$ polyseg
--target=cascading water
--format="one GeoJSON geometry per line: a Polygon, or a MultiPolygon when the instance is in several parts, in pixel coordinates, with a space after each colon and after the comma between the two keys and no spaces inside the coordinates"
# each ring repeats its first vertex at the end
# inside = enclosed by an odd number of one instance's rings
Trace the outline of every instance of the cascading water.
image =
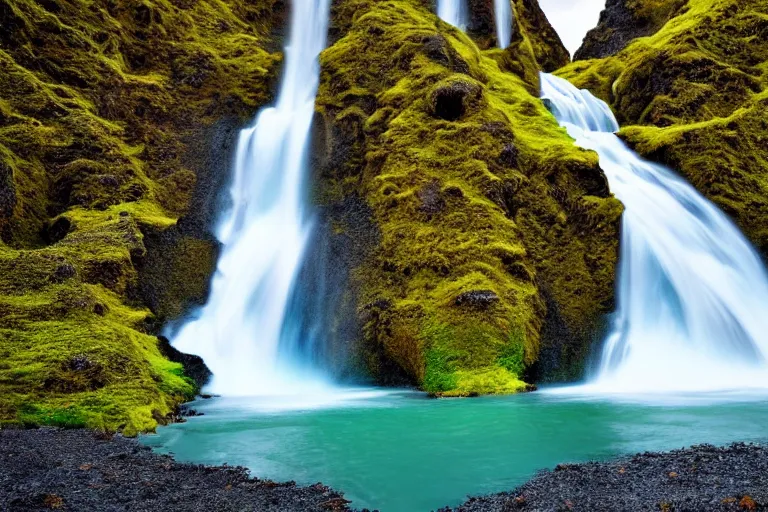
{"type": "Polygon", "coordinates": [[[641,159],[614,134],[620,127],[605,103],[556,76],[541,74],[542,96],[559,122],[582,148],[596,151],[613,193],[626,206],[622,221],[621,256],[617,279],[617,306],[611,330],[604,343],[598,373],[588,387],[591,391],[615,393],[714,391],[768,388],[768,283],[768,277],[759,256],[730,220],[691,186],[668,169],[641,159]]]}
{"type": "Polygon", "coordinates": [[[437,13],[441,19],[462,30],[466,30],[469,24],[469,12],[466,4],[466,0],[438,0],[437,13]]]}
{"type": "Polygon", "coordinates": [[[512,14],[510,0],[494,0],[494,11],[498,46],[503,49],[509,46],[511,40],[512,18],[512,14]]]}
{"type": "Polygon", "coordinates": [[[317,383],[322,381],[302,359],[294,348],[301,343],[291,338],[300,335],[301,319],[291,318],[290,307],[291,297],[313,224],[304,199],[310,130],[319,78],[319,54],[325,46],[330,0],[294,0],[289,42],[285,49],[286,62],[276,106],[263,109],[257,116],[255,124],[240,133],[234,164],[234,177],[230,190],[231,206],[221,215],[216,234],[222,245],[222,253],[213,279],[210,300],[173,338],[173,345],[181,351],[201,355],[214,374],[209,388],[212,392],[229,395],[291,394],[307,389],[317,389],[317,383]]]}

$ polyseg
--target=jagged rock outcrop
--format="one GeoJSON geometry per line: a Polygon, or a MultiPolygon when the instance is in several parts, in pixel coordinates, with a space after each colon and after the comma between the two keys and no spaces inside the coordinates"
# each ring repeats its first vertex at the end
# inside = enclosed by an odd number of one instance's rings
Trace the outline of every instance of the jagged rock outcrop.
{"type": "Polygon", "coordinates": [[[652,1],[634,0],[607,0],[605,9],[601,13],[598,26],[590,30],[587,34],[582,45],[574,55],[574,60],[582,60],[594,58],[600,58],[614,55],[626,47],[632,40],[654,34],[670,19],[682,11],[687,4],[687,0],[656,0],[652,1]]]}
{"type": "MultiPolygon", "coordinates": [[[[523,60],[522,54],[531,50],[540,70],[550,72],[567,64],[570,60],[570,56],[556,32],[549,23],[537,0],[509,0],[511,5],[511,41],[507,52],[515,62],[523,60]]],[[[467,31],[480,49],[487,50],[492,49],[498,46],[494,8],[494,0],[468,0],[468,6],[470,13],[470,25],[467,31]]]]}

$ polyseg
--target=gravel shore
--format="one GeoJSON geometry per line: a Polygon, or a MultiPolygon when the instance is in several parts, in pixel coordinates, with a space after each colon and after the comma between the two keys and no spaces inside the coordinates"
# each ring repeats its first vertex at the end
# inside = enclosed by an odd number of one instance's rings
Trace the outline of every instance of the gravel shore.
{"type": "Polygon", "coordinates": [[[543,472],[521,487],[511,492],[469,499],[466,503],[455,509],[446,508],[441,512],[562,511],[632,511],[698,512],[711,511],[768,511],[768,447],[742,444],[735,444],[724,448],[705,445],[664,453],[646,453],[602,463],[569,464],[559,465],[553,470],[543,472]]]}
{"type": "Polygon", "coordinates": [[[277,512],[296,511],[321,511],[348,510],[342,495],[320,484],[300,488],[292,483],[279,483],[251,478],[245,469],[236,467],[211,467],[178,463],[169,457],[155,454],[134,440],[118,436],[106,437],[87,430],[67,430],[43,428],[31,430],[0,430],[0,511],[22,511],[55,510],[84,512],[153,511],[239,511],[277,512]]]}
{"type": "MultiPolygon", "coordinates": [[[[249,477],[247,470],[237,467],[213,467],[178,463],[168,456],[156,454],[133,439],[100,435],[91,431],[43,428],[31,430],[0,430],[0,511],[32,511],[45,510],[80,511],[240,511],[278,512],[299,511],[350,511],[342,494],[320,484],[304,487],[249,477]]],[[[768,511],[768,446],[735,444],[723,449],[707,445],[664,453],[646,453],[601,463],[563,464],[550,471],[545,471],[514,491],[470,499],[458,508],[444,508],[441,512],[574,511],[693,511],[768,511]]]]}

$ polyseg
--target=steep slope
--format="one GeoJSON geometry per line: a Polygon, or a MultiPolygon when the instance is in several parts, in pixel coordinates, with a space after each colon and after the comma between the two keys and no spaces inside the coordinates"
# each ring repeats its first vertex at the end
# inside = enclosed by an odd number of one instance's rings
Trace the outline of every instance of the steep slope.
{"type": "MultiPolygon", "coordinates": [[[[637,39],[615,55],[604,58],[576,62],[560,70],[559,74],[581,87],[588,88],[610,103],[623,125],[622,136],[643,155],[677,169],[698,189],[730,215],[753,241],[764,256],[768,256],[768,182],[765,178],[768,162],[768,3],[764,0],[689,0],[684,6],[672,10],[656,9],[660,2],[649,1],[625,2],[649,13],[674,14],[659,30],[649,37],[637,39]]],[[[589,54],[608,55],[614,48],[608,43],[602,48],[588,38],[589,54]]],[[[668,7],[675,3],[661,2],[668,7]]],[[[619,27],[603,27],[607,30],[619,27]]]]}
{"type": "Polygon", "coordinates": [[[351,285],[357,317],[363,328],[362,363],[384,383],[398,373],[427,391],[448,396],[523,390],[523,377],[544,356],[547,375],[574,375],[602,314],[610,309],[621,206],[609,193],[595,154],[577,149],[538,99],[538,55],[531,40],[524,37],[514,49],[480,51],[470,38],[436,18],[420,1],[402,0],[374,3],[350,0],[336,6],[335,21],[342,37],[322,54],[323,71],[318,99],[318,198],[324,203],[334,234],[350,247],[351,285]]]}
{"type": "Polygon", "coordinates": [[[265,51],[272,22],[281,23],[279,5],[272,2],[143,0],[135,3],[74,0],[0,0],[0,422],[45,423],[99,427],[131,433],[152,427],[195,390],[192,382],[184,376],[180,365],[164,359],[153,335],[156,319],[147,306],[161,316],[179,314],[186,303],[203,298],[217,248],[205,231],[201,205],[211,200],[217,158],[228,161],[227,134],[269,98],[280,56],[265,51]],[[193,210],[179,226],[175,222],[193,204],[193,210]]]}

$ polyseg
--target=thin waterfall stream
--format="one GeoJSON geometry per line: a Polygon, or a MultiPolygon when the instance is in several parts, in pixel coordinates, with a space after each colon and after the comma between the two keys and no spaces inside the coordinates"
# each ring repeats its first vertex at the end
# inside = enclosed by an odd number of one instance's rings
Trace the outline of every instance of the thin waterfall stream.
{"type": "Polygon", "coordinates": [[[259,111],[254,125],[241,131],[234,161],[234,175],[230,190],[230,206],[221,214],[215,234],[223,246],[207,304],[173,336],[172,343],[179,350],[201,356],[214,374],[208,389],[212,392],[229,395],[293,394],[305,390],[317,390],[324,379],[300,351],[281,349],[300,345],[299,340],[285,339],[301,335],[296,327],[303,319],[292,317],[291,298],[313,228],[313,220],[305,199],[309,138],[320,71],[318,57],[325,46],[329,14],[329,0],[294,0],[290,34],[285,50],[286,61],[276,105],[259,111]]]}
{"type": "Polygon", "coordinates": [[[469,25],[469,12],[466,0],[438,0],[437,7],[437,13],[440,18],[446,22],[462,30],[466,30],[469,25]]]}
{"type": "Polygon", "coordinates": [[[598,371],[589,386],[593,391],[638,393],[680,391],[684,392],[768,388],[768,317],[763,313],[768,300],[768,275],[756,251],[728,218],[689,184],[665,167],[644,160],[628,148],[615,134],[619,126],[609,107],[586,91],[578,89],[564,79],[548,74],[541,74],[542,96],[557,119],[580,147],[596,151],[612,191],[625,207],[622,221],[621,254],[617,277],[617,307],[610,331],[604,342],[598,371]]]}
{"type": "MultiPolygon", "coordinates": [[[[437,9],[438,16],[445,21],[464,31],[469,28],[470,12],[465,0],[438,0],[437,9]]],[[[494,10],[496,31],[498,46],[503,49],[509,46],[511,40],[512,18],[512,13],[510,0],[494,0],[494,10]]]]}
{"type": "Polygon", "coordinates": [[[496,31],[498,45],[502,50],[508,47],[511,41],[512,19],[511,0],[494,0],[494,8],[496,31]]]}

